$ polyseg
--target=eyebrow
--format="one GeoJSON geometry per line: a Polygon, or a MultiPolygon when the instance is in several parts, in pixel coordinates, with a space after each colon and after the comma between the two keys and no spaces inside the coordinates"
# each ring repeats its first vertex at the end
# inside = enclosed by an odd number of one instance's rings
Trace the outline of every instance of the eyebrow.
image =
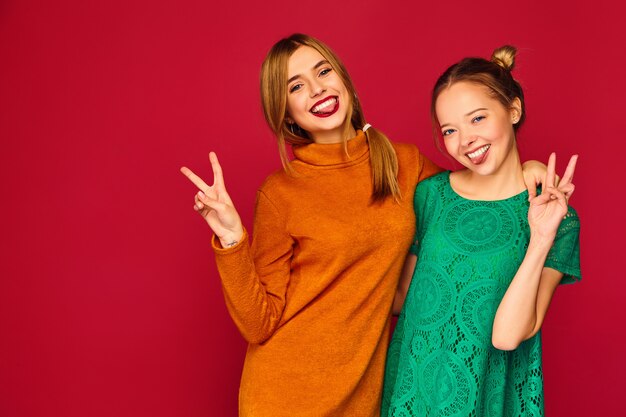
{"type": "MultiPolygon", "coordinates": [[[[487,108],[478,108],[476,109],[471,111],[464,115],[464,117],[467,117],[479,111],[488,110],[487,108]]],[[[441,124],[440,127],[443,128],[449,125],[451,123],[444,123],[446,124],[441,124]]]]}
{"type": "MultiPolygon", "coordinates": [[[[322,60],[320,61],[314,65],[312,69],[315,70],[324,65],[330,63],[326,60],[322,60]]],[[[288,79],[287,85],[288,84],[297,79],[302,75],[299,74],[297,74],[288,79]]]]}

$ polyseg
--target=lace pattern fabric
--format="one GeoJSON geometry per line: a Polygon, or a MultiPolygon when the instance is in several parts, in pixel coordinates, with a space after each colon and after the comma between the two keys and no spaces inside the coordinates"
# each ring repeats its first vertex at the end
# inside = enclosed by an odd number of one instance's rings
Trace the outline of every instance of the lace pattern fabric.
{"type": "MultiPolygon", "coordinates": [[[[418,261],[401,315],[398,321],[388,354],[383,400],[382,416],[487,416],[492,417],[543,416],[543,382],[540,334],[524,342],[515,351],[500,351],[491,346],[491,331],[496,309],[523,259],[528,245],[530,233],[527,221],[527,192],[499,201],[475,201],[465,199],[454,192],[449,183],[449,172],[444,172],[420,183],[416,191],[415,204],[417,219],[416,243],[411,250],[418,255],[418,261]]],[[[545,265],[565,273],[562,282],[571,282],[580,278],[578,243],[579,221],[575,211],[570,208],[560,227],[545,265]]]]}

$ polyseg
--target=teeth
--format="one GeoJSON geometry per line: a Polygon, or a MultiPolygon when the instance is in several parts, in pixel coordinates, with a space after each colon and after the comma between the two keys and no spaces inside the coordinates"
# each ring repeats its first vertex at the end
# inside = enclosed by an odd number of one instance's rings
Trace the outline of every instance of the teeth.
{"type": "Polygon", "coordinates": [[[490,145],[486,145],[471,153],[468,153],[467,156],[471,159],[472,159],[479,156],[483,154],[489,149],[490,145]]]}
{"type": "Polygon", "coordinates": [[[334,99],[330,99],[314,107],[311,111],[315,113],[319,112],[324,109],[328,107],[333,106],[336,104],[337,100],[336,98],[332,98],[334,99]]]}

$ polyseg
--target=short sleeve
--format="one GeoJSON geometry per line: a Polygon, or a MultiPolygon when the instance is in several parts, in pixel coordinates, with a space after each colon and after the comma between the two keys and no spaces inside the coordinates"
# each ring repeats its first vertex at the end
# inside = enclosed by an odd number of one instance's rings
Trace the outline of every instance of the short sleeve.
{"type": "Polygon", "coordinates": [[[416,219],[416,230],[413,242],[409,251],[413,254],[417,256],[419,251],[419,244],[424,236],[426,227],[429,223],[429,218],[432,214],[432,210],[428,210],[433,206],[428,204],[435,197],[433,194],[433,188],[434,178],[430,178],[419,182],[416,188],[414,196],[414,207],[416,219]]]}
{"type": "Polygon", "coordinates": [[[564,275],[560,284],[565,284],[577,282],[581,279],[579,242],[580,222],[576,212],[572,207],[568,207],[568,212],[560,225],[553,245],[548,255],[544,266],[557,270],[564,275]]]}

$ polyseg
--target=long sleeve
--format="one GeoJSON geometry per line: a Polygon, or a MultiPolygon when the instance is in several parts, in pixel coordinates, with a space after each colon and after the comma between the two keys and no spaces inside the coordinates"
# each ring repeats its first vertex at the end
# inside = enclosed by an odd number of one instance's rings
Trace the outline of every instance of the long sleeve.
{"type": "Polygon", "coordinates": [[[284,220],[277,209],[262,191],[258,192],[254,218],[254,238],[250,246],[247,232],[239,244],[232,248],[222,248],[217,239],[212,240],[227,307],[235,323],[246,340],[251,343],[261,343],[270,338],[277,328],[285,306],[286,291],[290,276],[290,264],[293,251],[293,240],[285,230],[284,220]]]}
{"type": "Polygon", "coordinates": [[[255,211],[254,237],[250,245],[246,235],[238,245],[224,249],[214,240],[217,261],[228,309],[244,337],[251,342],[247,349],[240,387],[240,417],[308,416],[342,416],[377,417],[380,413],[380,395],[391,320],[390,312],[400,273],[414,230],[415,220],[411,196],[424,162],[420,162],[417,147],[407,144],[397,144],[398,180],[403,198],[398,201],[391,198],[376,204],[371,203],[371,169],[367,137],[361,132],[346,144],[312,144],[294,148],[293,172],[278,171],[270,175],[261,186],[255,211]]]}

